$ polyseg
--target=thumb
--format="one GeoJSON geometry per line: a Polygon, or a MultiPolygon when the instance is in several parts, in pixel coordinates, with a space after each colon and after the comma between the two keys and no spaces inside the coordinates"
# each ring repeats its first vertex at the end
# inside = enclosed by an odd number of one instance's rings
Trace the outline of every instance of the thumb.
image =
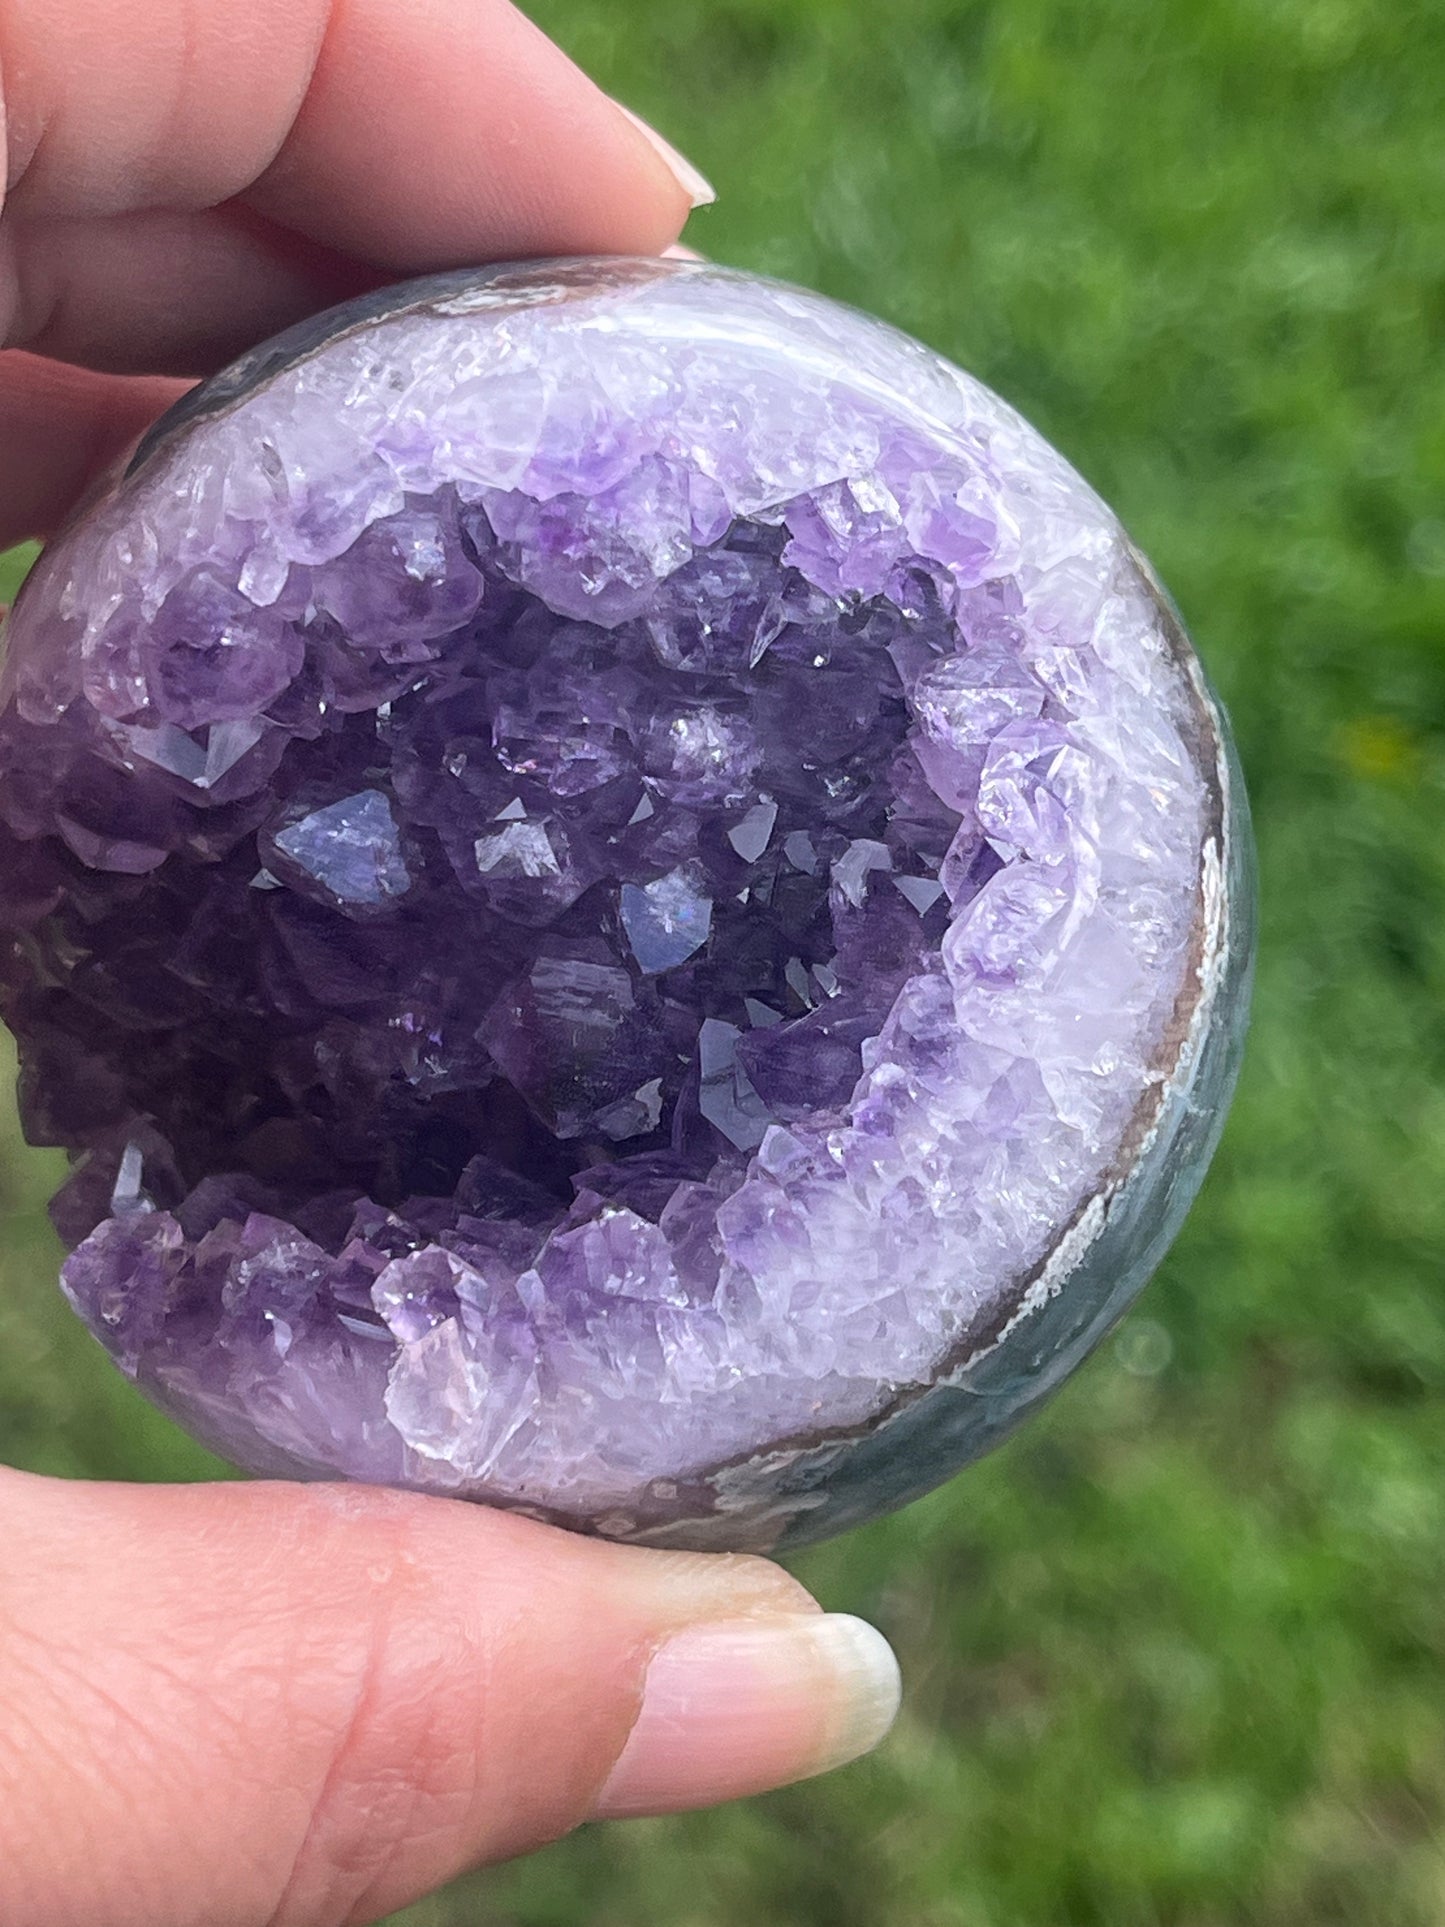
{"type": "Polygon", "coordinates": [[[701,1806],[793,1780],[852,1758],[882,1737],[897,1705],[897,1668],[881,1637],[857,1619],[822,1614],[793,1579],[761,1559],[624,1549],[453,1502],[360,1488],[255,1484],[164,1488],[68,1484],[0,1470],[0,1507],[9,1567],[0,1577],[0,1917],[11,1927],[323,1927],[376,1920],[473,1864],[526,1851],[588,1819],[701,1806]]]}

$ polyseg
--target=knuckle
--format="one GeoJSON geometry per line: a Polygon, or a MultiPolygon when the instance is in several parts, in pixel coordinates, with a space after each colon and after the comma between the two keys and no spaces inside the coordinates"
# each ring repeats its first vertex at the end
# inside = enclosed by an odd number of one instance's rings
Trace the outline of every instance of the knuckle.
{"type": "MultiPolygon", "coordinates": [[[[379,1553],[374,1536],[356,1576],[357,1609],[335,1633],[335,1650],[314,1656],[313,1683],[323,1667],[331,1679],[318,1697],[300,1688],[297,1724],[311,1729],[314,1765],[302,1833],[272,1927],[374,1918],[378,1899],[386,1908],[427,1882],[426,1865],[440,1865],[468,1831],[477,1799],[477,1653],[474,1641],[452,1626],[411,1556],[405,1520],[398,1520],[389,1532],[390,1546],[379,1553]]],[[[318,1627],[310,1636],[325,1643],[328,1634],[318,1627]]]]}

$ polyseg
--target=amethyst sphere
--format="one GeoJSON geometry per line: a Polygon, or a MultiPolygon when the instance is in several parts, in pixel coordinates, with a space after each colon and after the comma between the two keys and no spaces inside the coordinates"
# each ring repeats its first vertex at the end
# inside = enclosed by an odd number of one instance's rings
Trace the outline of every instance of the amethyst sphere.
{"type": "Polygon", "coordinates": [[[64,1290],[94,1333],[151,1398],[221,1452],[256,1472],[372,1479],[495,1502],[586,1529],[656,1543],[765,1547],[821,1536],[916,1496],[995,1440],[1084,1356],[1143,1283],[1181,1221],[1216,1138],[1243,1032],[1250,945],[1248,826],[1221,716],[1163,594],[1109,511],[1058,455],[990,391],[895,330],[798,289],[691,263],[584,260],[445,275],[348,305],[262,348],[183,402],[40,561],[9,620],[0,713],[0,848],[5,1014],[20,1043],[25,1131],[75,1158],[53,1216],[69,1247],[64,1290]]]}

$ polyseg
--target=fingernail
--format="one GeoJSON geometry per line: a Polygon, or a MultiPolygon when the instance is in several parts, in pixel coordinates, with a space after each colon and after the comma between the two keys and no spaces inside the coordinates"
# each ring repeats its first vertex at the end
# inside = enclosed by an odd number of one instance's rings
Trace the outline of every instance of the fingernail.
{"type": "Polygon", "coordinates": [[[689,199],[691,208],[695,209],[712,204],[717,198],[715,190],[702,173],[648,123],[620,102],[614,103],[648,142],[670,170],[689,199]]]}
{"type": "Polygon", "coordinates": [[[880,1632],[851,1615],[798,1614],[686,1627],[666,1642],[649,1661],[639,1716],[596,1804],[594,1818],[623,1818],[703,1807],[786,1784],[833,1769],[871,1750],[885,1736],[898,1710],[900,1684],[897,1660],[880,1632]]]}

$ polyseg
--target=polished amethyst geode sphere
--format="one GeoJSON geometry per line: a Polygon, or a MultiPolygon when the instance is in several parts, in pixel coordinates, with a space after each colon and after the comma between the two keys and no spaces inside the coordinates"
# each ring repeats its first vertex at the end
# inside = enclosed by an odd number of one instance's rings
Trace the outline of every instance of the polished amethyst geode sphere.
{"type": "Polygon", "coordinates": [[[195,1433],[254,1471],[374,1479],[491,1501],[618,1537],[707,1546],[792,1544],[911,1498],[991,1443],[1096,1343],[1159,1259],[1202,1175],[1236,1068],[1250,955],[1247,827],[1219,712],[1160,589],[1108,510],[1060,457],[991,392],[894,330],[800,290],[693,263],[590,260],[441,276],[349,305],[264,347],[186,400],[41,560],[9,621],[0,718],[0,849],[5,1013],[20,1042],[25,1131],[76,1159],[55,1205],[70,1300],[123,1369],[195,1433]]]}

